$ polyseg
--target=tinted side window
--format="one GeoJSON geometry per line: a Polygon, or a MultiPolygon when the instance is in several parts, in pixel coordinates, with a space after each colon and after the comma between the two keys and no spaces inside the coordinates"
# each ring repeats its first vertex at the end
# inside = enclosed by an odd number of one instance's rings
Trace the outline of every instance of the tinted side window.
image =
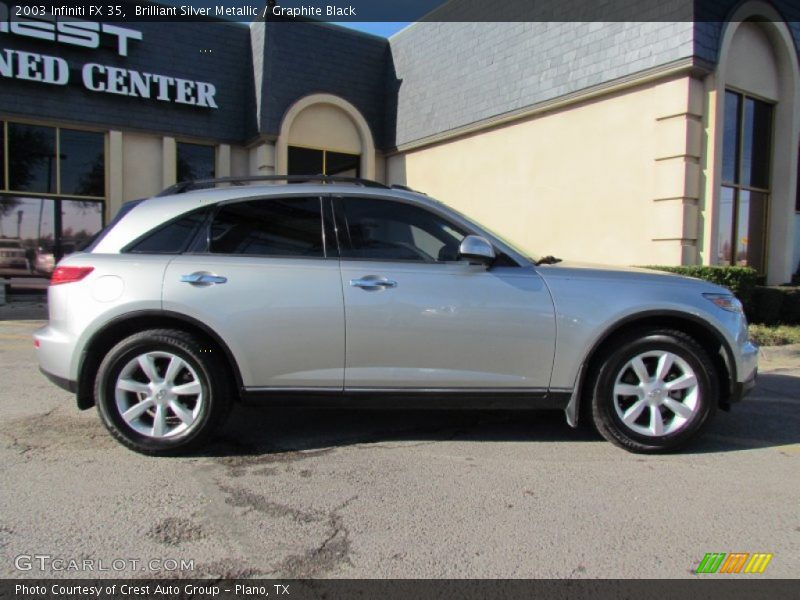
{"type": "Polygon", "coordinates": [[[213,253],[300,257],[325,257],[322,230],[321,201],[319,197],[302,198],[263,199],[226,205],[221,208],[214,219],[211,229],[209,251],[213,253]]]}
{"type": "Polygon", "coordinates": [[[189,214],[156,229],[127,250],[128,252],[137,253],[177,254],[182,252],[186,249],[198,227],[202,224],[208,212],[204,210],[189,214]]]}
{"type": "Polygon", "coordinates": [[[342,203],[348,226],[349,242],[343,250],[344,257],[380,260],[403,260],[423,262],[457,261],[459,245],[467,233],[429,210],[399,202],[366,198],[343,198],[342,203]]]}

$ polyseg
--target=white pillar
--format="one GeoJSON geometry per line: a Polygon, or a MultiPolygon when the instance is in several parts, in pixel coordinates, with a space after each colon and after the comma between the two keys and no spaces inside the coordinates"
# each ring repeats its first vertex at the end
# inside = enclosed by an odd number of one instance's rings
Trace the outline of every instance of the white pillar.
{"type": "Polygon", "coordinates": [[[110,131],[108,135],[108,141],[106,175],[107,187],[106,194],[107,200],[105,220],[109,221],[114,216],[121,206],[123,201],[123,134],[119,131],[110,131]]]}
{"type": "Polygon", "coordinates": [[[163,156],[162,183],[162,187],[166,188],[176,183],[177,173],[177,157],[176,140],[172,137],[164,137],[162,142],[163,156]]]}

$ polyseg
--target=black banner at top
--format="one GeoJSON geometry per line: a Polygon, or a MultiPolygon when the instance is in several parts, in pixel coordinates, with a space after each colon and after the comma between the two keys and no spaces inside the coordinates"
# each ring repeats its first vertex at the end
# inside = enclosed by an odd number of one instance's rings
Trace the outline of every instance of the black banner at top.
{"type": "MultiPolygon", "coordinates": [[[[452,22],[582,22],[726,21],[732,15],[741,0],[415,0],[164,0],[158,3],[138,0],[1,0],[0,5],[0,21],[27,19],[47,21],[78,19],[99,22],[144,22],[149,21],[172,22],[232,21],[247,22],[264,19],[333,22],[410,22],[419,21],[452,22]]],[[[800,20],[800,9],[796,0],[772,0],[779,16],[786,21],[800,20]]]]}

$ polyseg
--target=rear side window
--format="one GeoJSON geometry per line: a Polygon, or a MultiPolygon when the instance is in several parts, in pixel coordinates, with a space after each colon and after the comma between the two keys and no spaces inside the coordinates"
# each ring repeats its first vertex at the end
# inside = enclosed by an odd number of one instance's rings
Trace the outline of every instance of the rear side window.
{"type": "Polygon", "coordinates": [[[80,251],[91,252],[99,243],[116,225],[124,216],[144,200],[144,198],[130,201],[124,203],[119,210],[116,215],[106,227],[102,229],[86,241],[85,245],[79,248],[80,251]]]}
{"type": "Polygon", "coordinates": [[[133,253],[169,254],[178,254],[186,250],[199,226],[203,223],[208,212],[204,210],[194,212],[172,221],[154,230],[136,242],[126,251],[133,253]]]}
{"type": "Polygon", "coordinates": [[[318,197],[292,198],[262,199],[236,203],[222,206],[216,215],[211,226],[209,252],[221,254],[236,254],[279,257],[325,257],[322,221],[322,199],[318,197]]]}

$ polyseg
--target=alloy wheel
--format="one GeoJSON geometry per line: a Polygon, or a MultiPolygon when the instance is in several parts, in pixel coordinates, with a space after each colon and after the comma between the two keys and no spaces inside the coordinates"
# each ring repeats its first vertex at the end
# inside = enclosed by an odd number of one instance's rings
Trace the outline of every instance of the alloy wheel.
{"type": "Polygon", "coordinates": [[[184,359],[170,352],[157,351],[141,354],[127,362],[117,377],[115,385],[115,399],[117,410],[126,424],[139,434],[156,439],[172,438],[186,433],[197,424],[204,401],[203,387],[195,369],[184,359]]]}
{"type": "Polygon", "coordinates": [[[617,416],[626,427],[637,434],[649,437],[659,437],[675,433],[683,429],[699,414],[701,406],[701,393],[696,373],[686,360],[674,353],[666,351],[648,351],[632,358],[618,372],[613,389],[613,401],[617,416]]]}

